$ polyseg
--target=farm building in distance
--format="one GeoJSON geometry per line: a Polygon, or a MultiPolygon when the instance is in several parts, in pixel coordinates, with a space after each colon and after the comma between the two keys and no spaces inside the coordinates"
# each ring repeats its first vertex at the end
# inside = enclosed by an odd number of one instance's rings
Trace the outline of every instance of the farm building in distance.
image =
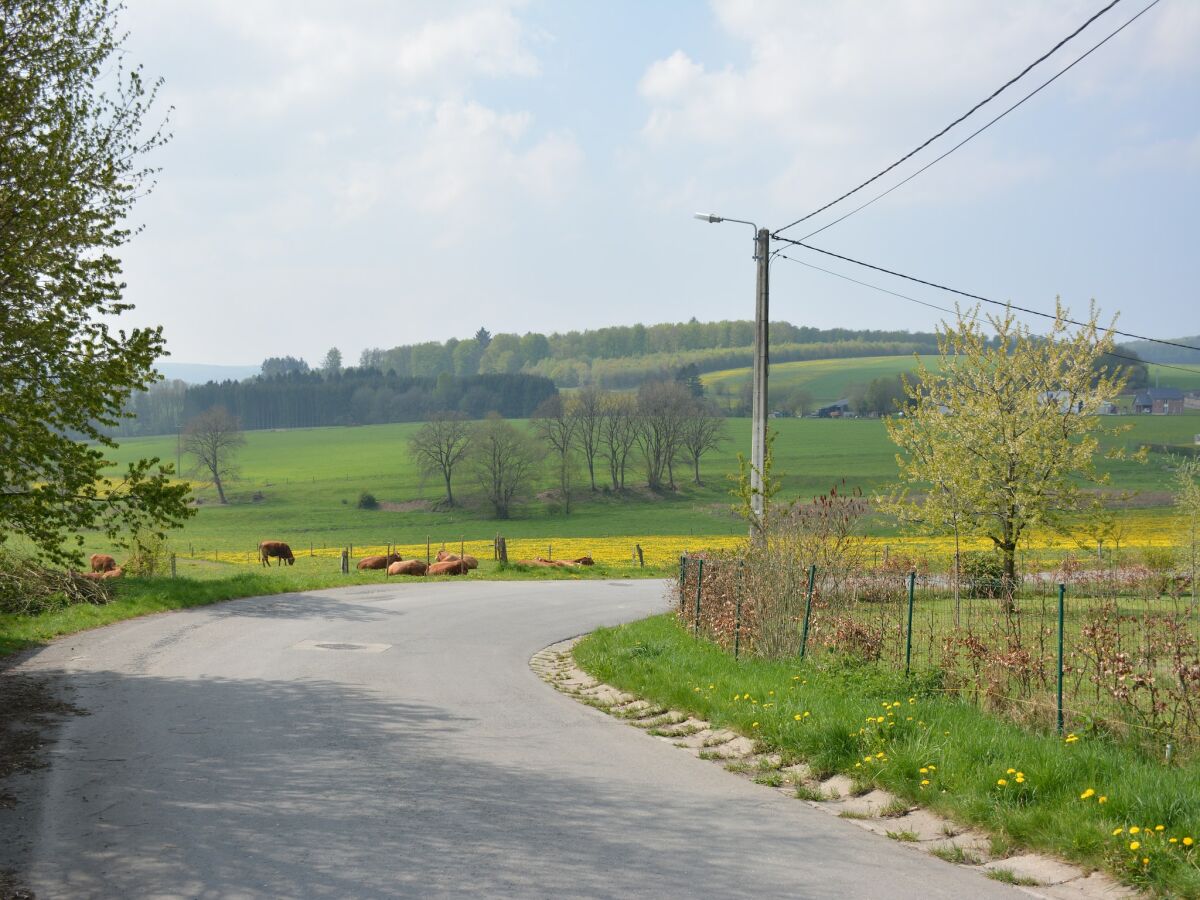
{"type": "Polygon", "coordinates": [[[1151,388],[1135,396],[1133,407],[1135,413],[1140,414],[1171,415],[1181,415],[1184,408],[1184,394],[1180,389],[1169,388],[1151,388]]]}
{"type": "Polygon", "coordinates": [[[843,417],[849,415],[850,411],[850,401],[847,399],[842,399],[818,409],[816,415],[821,418],[834,417],[843,417]]]}

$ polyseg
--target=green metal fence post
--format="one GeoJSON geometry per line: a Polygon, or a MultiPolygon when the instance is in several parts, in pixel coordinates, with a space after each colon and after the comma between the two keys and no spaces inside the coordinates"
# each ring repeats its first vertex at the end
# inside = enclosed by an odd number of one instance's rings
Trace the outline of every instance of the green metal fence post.
{"type": "Polygon", "coordinates": [[[815,581],[816,566],[813,563],[810,567],[804,619],[801,640],[800,657],[804,658],[806,654],[806,648],[810,622],[811,610],[815,581]]]}
{"type": "Polygon", "coordinates": [[[701,599],[704,559],[700,558],[697,563],[697,580],[695,600],[695,611],[694,636],[698,637],[700,623],[701,609],[701,599]]]}
{"type": "Polygon", "coordinates": [[[1064,672],[1064,629],[1065,583],[1060,583],[1059,587],[1058,608],[1058,661],[1057,684],[1057,731],[1061,735],[1064,729],[1063,694],[1064,672]]]}
{"type": "Polygon", "coordinates": [[[912,635],[912,629],[916,572],[914,570],[909,572],[908,585],[908,606],[906,640],[906,652],[905,677],[909,676],[911,669],[912,635]]]}
{"type": "Polygon", "coordinates": [[[680,604],[680,613],[682,617],[685,601],[684,591],[685,587],[687,556],[681,554],[680,561],[679,582],[680,604]]]}

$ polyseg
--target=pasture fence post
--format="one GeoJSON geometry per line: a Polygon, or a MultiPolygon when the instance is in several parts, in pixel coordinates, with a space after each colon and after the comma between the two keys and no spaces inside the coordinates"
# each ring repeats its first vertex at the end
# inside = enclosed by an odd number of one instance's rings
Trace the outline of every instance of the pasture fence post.
{"type": "Polygon", "coordinates": [[[806,649],[810,623],[811,611],[815,582],[816,563],[810,566],[804,619],[801,638],[800,657],[803,658],[806,656],[806,649]]]}
{"type": "Polygon", "coordinates": [[[426,562],[428,566],[430,564],[431,556],[431,546],[430,539],[427,535],[427,543],[426,562]]]}
{"type": "Polygon", "coordinates": [[[174,578],[176,577],[176,554],[173,552],[171,555],[170,561],[171,577],[174,578]]]}
{"type": "Polygon", "coordinates": [[[347,548],[343,548],[340,557],[340,570],[342,574],[349,574],[349,552],[347,548]]]}
{"type": "Polygon", "coordinates": [[[1064,676],[1064,637],[1065,583],[1060,583],[1058,599],[1058,638],[1057,669],[1057,705],[1056,713],[1057,731],[1061,735],[1064,729],[1063,694],[1064,676]]]}
{"type": "Polygon", "coordinates": [[[697,563],[697,579],[695,603],[694,637],[698,637],[700,623],[702,594],[702,585],[704,561],[702,556],[697,563]]]}
{"type": "Polygon", "coordinates": [[[499,544],[499,558],[502,563],[507,564],[508,562],[508,558],[506,542],[506,538],[502,536],[498,538],[499,544]]]}
{"type": "Polygon", "coordinates": [[[905,677],[909,676],[911,669],[912,637],[912,630],[916,569],[910,571],[908,579],[908,600],[906,642],[905,669],[905,677]]]}
{"type": "Polygon", "coordinates": [[[639,543],[634,545],[635,546],[639,567],[644,567],[644,555],[643,550],[639,543]]]}
{"type": "Polygon", "coordinates": [[[462,535],[460,535],[460,560],[465,557],[465,537],[462,535]]]}
{"type": "Polygon", "coordinates": [[[314,542],[310,541],[310,558],[314,557],[314,550],[313,543],[314,542]]]}

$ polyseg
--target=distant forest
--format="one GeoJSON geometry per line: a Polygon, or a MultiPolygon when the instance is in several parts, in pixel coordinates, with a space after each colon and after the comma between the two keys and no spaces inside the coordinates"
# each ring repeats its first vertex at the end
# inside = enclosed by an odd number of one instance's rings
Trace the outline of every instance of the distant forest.
{"type": "Polygon", "coordinates": [[[446,374],[435,378],[419,378],[354,368],[333,372],[318,370],[289,372],[243,380],[190,386],[178,380],[157,383],[147,392],[135,395],[128,409],[135,417],[124,421],[115,432],[119,437],[174,433],[179,426],[212,407],[221,406],[240,419],[244,429],[259,429],[371,424],[420,421],[437,411],[460,411],[475,419],[495,411],[506,417],[527,418],[541,402],[558,391],[551,380],[537,375],[505,374],[458,377],[446,374]]]}

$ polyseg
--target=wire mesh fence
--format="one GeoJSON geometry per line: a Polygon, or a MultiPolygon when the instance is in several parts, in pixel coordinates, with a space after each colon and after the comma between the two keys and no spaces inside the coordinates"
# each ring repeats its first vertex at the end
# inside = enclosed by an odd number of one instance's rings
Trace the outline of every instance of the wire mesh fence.
{"type": "Polygon", "coordinates": [[[1162,753],[1200,750],[1200,616],[1189,581],[1138,567],[1031,572],[1011,584],[998,577],[961,576],[960,571],[910,570],[861,564],[818,566],[772,548],[751,554],[712,554],[681,557],[676,608],[682,623],[697,635],[716,642],[736,655],[809,658],[835,655],[909,674],[942,691],[999,712],[1025,724],[1071,731],[1102,730],[1155,747],[1162,753]]]}

